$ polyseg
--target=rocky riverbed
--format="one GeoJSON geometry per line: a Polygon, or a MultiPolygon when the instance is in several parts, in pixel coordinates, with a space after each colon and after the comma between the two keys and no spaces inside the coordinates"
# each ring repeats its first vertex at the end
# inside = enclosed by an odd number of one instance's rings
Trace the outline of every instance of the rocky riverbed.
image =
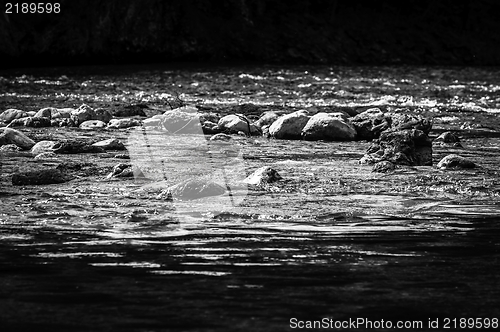
{"type": "Polygon", "coordinates": [[[0,319],[11,330],[159,330],[289,331],[292,316],[308,321],[328,317],[338,320],[361,317],[389,320],[474,317],[499,318],[497,281],[499,251],[500,181],[498,165],[500,154],[500,97],[500,71],[494,69],[369,67],[215,68],[108,67],[13,71],[0,74],[0,119],[5,125],[1,155],[1,261],[0,319]],[[432,152],[423,163],[416,162],[399,143],[421,136],[421,130],[432,152]],[[295,112],[302,126],[295,134],[281,137],[275,123],[295,112]],[[379,118],[362,138],[354,119],[365,111],[379,118]],[[312,117],[319,123],[341,123],[342,138],[311,122],[312,117]],[[8,146],[9,130],[21,133],[21,145],[8,146]],[[377,159],[375,165],[359,162],[368,157],[377,159]],[[405,139],[395,140],[402,129],[405,139]]]}

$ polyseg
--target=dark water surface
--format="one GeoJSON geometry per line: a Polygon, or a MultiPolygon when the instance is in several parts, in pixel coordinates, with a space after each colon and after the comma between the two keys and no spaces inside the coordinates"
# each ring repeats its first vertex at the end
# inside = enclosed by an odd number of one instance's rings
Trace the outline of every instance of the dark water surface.
{"type": "MultiPolygon", "coordinates": [[[[438,321],[438,331],[456,327],[477,328],[477,323],[460,326],[461,318],[478,318],[492,330],[500,317],[500,180],[498,168],[500,153],[500,70],[489,68],[333,68],[325,67],[197,68],[119,67],[0,72],[0,107],[30,111],[46,107],[77,107],[85,102],[93,107],[115,107],[130,103],[149,104],[148,116],[167,110],[175,92],[188,102],[224,115],[235,105],[251,102],[260,106],[258,113],[269,108],[285,112],[298,108],[358,110],[374,106],[389,110],[404,106],[435,119],[431,138],[448,129],[460,135],[465,149],[434,146],[434,164],[451,152],[474,159],[481,167],[471,170],[445,171],[432,167],[402,168],[391,174],[371,173],[371,167],[357,163],[368,146],[367,142],[314,142],[269,140],[262,138],[238,138],[235,144],[243,156],[242,169],[246,175],[264,164],[276,168],[285,180],[262,187],[249,187],[236,209],[206,200],[172,203],[158,198],[158,191],[144,189],[144,183],[130,179],[106,180],[106,175],[118,161],[107,155],[64,155],[64,159],[91,162],[95,167],[94,172],[60,185],[11,187],[12,172],[41,166],[29,153],[3,153],[0,183],[0,331],[296,331],[290,319],[348,321],[362,318],[372,322],[391,321],[394,331],[398,321],[413,324],[414,330],[429,330],[429,319],[438,321]]],[[[21,129],[35,140],[75,137],[94,140],[117,137],[130,142],[131,130],[89,131],[67,128],[21,129]]],[[[198,156],[193,151],[185,161],[195,173],[198,156]]],[[[152,146],[171,159],[175,153],[153,142],[152,146]]],[[[142,163],[145,172],[155,173],[154,164],[142,163]]],[[[361,324],[355,330],[370,330],[371,325],[361,324]]],[[[187,136],[186,142],[197,140],[187,136]]]]}

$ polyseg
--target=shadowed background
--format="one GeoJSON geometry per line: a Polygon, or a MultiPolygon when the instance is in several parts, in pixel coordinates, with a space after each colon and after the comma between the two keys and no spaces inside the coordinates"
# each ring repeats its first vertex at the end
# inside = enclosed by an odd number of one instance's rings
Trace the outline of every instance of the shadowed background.
{"type": "Polygon", "coordinates": [[[498,17],[500,2],[491,0],[471,1],[379,1],[325,0],[298,1],[276,0],[230,0],[210,1],[196,0],[146,1],[124,0],[92,1],[86,0],[60,0],[62,11],[58,14],[5,14],[6,1],[2,1],[2,14],[0,18],[0,67],[48,65],[168,62],[172,61],[302,63],[363,64],[498,65],[500,61],[500,23],[498,17]]]}

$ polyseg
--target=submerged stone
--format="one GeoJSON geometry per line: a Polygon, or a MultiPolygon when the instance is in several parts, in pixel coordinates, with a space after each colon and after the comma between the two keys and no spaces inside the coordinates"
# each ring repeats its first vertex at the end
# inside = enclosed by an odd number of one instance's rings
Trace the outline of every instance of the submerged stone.
{"type": "Polygon", "coordinates": [[[184,200],[190,200],[213,196],[218,196],[223,194],[226,192],[226,188],[217,183],[201,179],[194,179],[182,182],[173,186],[169,187],[167,193],[169,193],[173,199],[184,200]]]}
{"type": "Polygon", "coordinates": [[[372,145],[368,148],[367,152],[359,162],[371,164],[383,161],[389,161],[395,164],[401,165],[422,166],[432,166],[432,142],[424,132],[414,129],[407,129],[407,130],[383,132],[379,139],[373,141],[372,145]]]}
{"type": "Polygon", "coordinates": [[[45,170],[41,170],[28,172],[23,172],[15,173],[12,178],[12,184],[17,186],[22,185],[39,185],[52,184],[63,183],[67,181],[63,174],[60,170],[56,169],[49,169],[45,170]]]}

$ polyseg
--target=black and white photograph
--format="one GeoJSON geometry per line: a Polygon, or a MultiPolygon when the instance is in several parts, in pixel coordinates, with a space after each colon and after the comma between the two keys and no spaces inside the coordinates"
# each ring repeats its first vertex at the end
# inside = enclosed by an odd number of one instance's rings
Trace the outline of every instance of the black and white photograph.
{"type": "Polygon", "coordinates": [[[1,0],[0,27],[0,332],[266,332],[305,331],[495,331],[500,326],[500,0],[68,0],[40,2],[1,0]]]}

